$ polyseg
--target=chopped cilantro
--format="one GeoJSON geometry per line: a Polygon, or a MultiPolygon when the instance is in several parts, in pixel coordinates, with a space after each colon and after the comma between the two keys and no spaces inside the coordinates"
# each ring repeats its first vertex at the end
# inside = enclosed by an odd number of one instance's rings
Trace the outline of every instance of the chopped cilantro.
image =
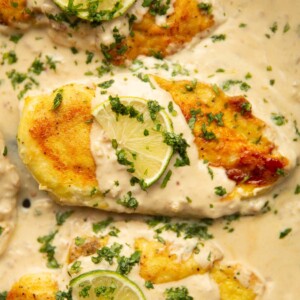
{"type": "Polygon", "coordinates": [[[86,239],[81,237],[79,237],[77,236],[74,241],[76,246],[78,247],[83,245],[85,243],[86,239]]]}
{"type": "Polygon", "coordinates": [[[277,22],[274,22],[270,28],[270,30],[274,33],[276,33],[278,29],[278,25],[277,22]]]}
{"type": "Polygon", "coordinates": [[[112,300],[115,299],[114,296],[115,291],[117,287],[113,282],[110,286],[97,286],[94,290],[96,297],[100,297],[102,299],[112,300]]]}
{"type": "Polygon", "coordinates": [[[225,91],[229,91],[231,87],[235,85],[239,85],[239,86],[242,91],[246,91],[247,92],[251,87],[250,85],[245,82],[244,82],[240,80],[230,80],[232,79],[225,81],[222,86],[223,90],[225,91]]]}
{"type": "Polygon", "coordinates": [[[11,50],[11,51],[4,53],[2,57],[3,57],[3,61],[8,61],[6,62],[10,65],[16,63],[18,60],[17,56],[15,52],[16,51],[11,50]]]}
{"type": "Polygon", "coordinates": [[[284,169],[278,168],[276,170],[276,174],[280,176],[285,176],[285,172],[284,169]]]}
{"type": "Polygon", "coordinates": [[[224,196],[227,192],[225,188],[221,186],[217,186],[216,188],[215,186],[215,194],[219,196],[224,196]]]}
{"type": "Polygon", "coordinates": [[[185,87],[186,91],[193,92],[197,85],[197,80],[193,80],[190,84],[186,84],[185,87]]]}
{"type": "Polygon", "coordinates": [[[53,99],[53,103],[52,110],[56,110],[61,104],[63,99],[62,90],[59,90],[55,96],[54,101],[53,99]]]}
{"type": "Polygon", "coordinates": [[[50,69],[55,70],[56,70],[56,65],[57,61],[54,61],[53,58],[47,55],[46,58],[46,63],[49,67],[50,69]]]}
{"type": "Polygon", "coordinates": [[[203,123],[202,126],[201,131],[202,129],[202,136],[204,139],[209,141],[214,140],[217,138],[214,132],[210,131],[208,131],[205,123],[203,123]]]}
{"type": "Polygon", "coordinates": [[[153,283],[150,281],[145,281],[145,287],[148,289],[154,289],[153,283]]]}
{"type": "Polygon", "coordinates": [[[80,261],[76,261],[71,265],[70,269],[70,273],[72,274],[76,274],[80,272],[82,268],[81,267],[81,263],[80,261]]]}
{"type": "Polygon", "coordinates": [[[9,40],[16,44],[20,41],[19,40],[23,37],[23,34],[13,34],[15,35],[11,35],[9,40]]]}
{"type": "Polygon", "coordinates": [[[0,236],[1,236],[4,230],[4,228],[0,226],[0,236]]]}
{"type": "Polygon", "coordinates": [[[86,53],[87,57],[86,60],[86,64],[90,64],[92,61],[94,57],[94,53],[87,50],[86,53]]]}
{"type": "Polygon", "coordinates": [[[286,23],[283,29],[283,33],[285,33],[289,31],[290,30],[290,26],[289,23],[286,23]]]}
{"type": "Polygon", "coordinates": [[[108,218],[105,220],[101,221],[97,223],[93,223],[92,225],[93,231],[94,232],[97,234],[98,232],[102,231],[106,228],[113,222],[113,218],[108,218]]]}
{"type": "Polygon", "coordinates": [[[97,251],[97,256],[92,256],[91,259],[93,263],[97,264],[101,262],[103,260],[107,261],[111,266],[113,263],[114,258],[118,258],[123,247],[121,244],[117,243],[112,243],[114,244],[110,247],[105,246],[98,250],[97,251]]]}
{"type": "Polygon", "coordinates": [[[292,230],[292,228],[286,228],[285,230],[281,231],[279,235],[279,239],[282,239],[286,237],[292,230]]]}
{"type": "Polygon", "coordinates": [[[198,110],[191,109],[190,112],[191,116],[188,122],[188,124],[192,131],[194,128],[195,124],[197,120],[197,115],[200,114],[201,116],[201,109],[196,109],[198,110]]]}
{"type": "Polygon", "coordinates": [[[151,88],[154,89],[155,89],[155,87],[151,81],[148,74],[146,74],[138,73],[137,77],[142,81],[150,84],[151,88]]]}
{"type": "Polygon", "coordinates": [[[170,4],[171,0],[164,0],[166,1],[160,0],[143,0],[142,6],[145,7],[149,7],[149,13],[154,16],[159,15],[159,16],[166,15],[167,12],[170,6],[170,4]]]}
{"type": "Polygon", "coordinates": [[[218,34],[220,35],[215,35],[211,36],[212,41],[213,43],[223,41],[226,39],[226,35],[224,34],[218,34]]]}
{"type": "Polygon", "coordinates": [[[138,206],[138,201],[132,196],[132,192],[127,192],[127,196],[126,194],[122,199],[118,199],[117,202],[119,204],[127,208],[134,209],[136,209],[138,206]]]}
{"type": "Polygon", "coordinates": [[[77,54],[79,52],[77,48],[75,47],[71,47],[70,49],[73,54],[77,54]]]}
{"type": "Polygon", "coordinates": [[[165,293],[166,295],[166,300],[193,300],[193,297],[189,296],[189,292],[187,288],[183,286],[182,287],[170,288],[166,289],[165,293]]]}
{"type": "Polygon", "coordinates": [[[300,186],[298,183],[297,185],[294,192],[296,194],[300,194],[300,186]]]}
{"type": "Polygon", "coordinates": [[[85,298],[89,296],[90,289],[93,287],[90,285],[82,285],[84,286],[79,286],[82,287],[80,291],[79,292],[79,297],[85,298]]]}
{"type": "Polygon", "coordinates": [[[140,251],[136,251],[129,257],[122,256],[118,258],[118,266],[116,271],[121,274],[124,275],[128,275],[132,269],[135,264],[139,263],[141,255],[141,253],[140,251]]]}
{"type": "Polygon", "coordinates": [[[168,104],[168,110],[170,114],[171,112],[172,116],[177,116],[177,113],[175,109],[174,108],[173,102],[171,100],[168,104]]]}
{"type": "Polygon", "coordinates": [[[162,108],[156,100],[149,100],[147,104],[151,119],[155,122],[157,114],[162,108]]]}
{"type": "Polygon", "coordinates": [[[68,218],[73,214],[73,211],[71,210],[63,212],[57,212],[56,215],[56,224],[59,226],[63,225],[63,224],[67,219],[68,218]]]}
{"type": "Polygon", "coordinates": [[[173,148],[173,151],[179,154],[180,158],[181,159],[177,158],[174,166],[179,167],[180,167],[191,164],[189,158],[187,154],[187,147],[189,147],[188,143],[186,141],[182,136],[184,136],[182,134],[178,134],[171,132],[167,132],[165,133],[164,134],[164,141],[165,143],[173,148]]]}
{"type": "Polygon", "coordinates": [[[53,240],[58,231],[57,230],[47,235],[39,237],[38,237],[37,241],[42,245],[39,250],[41,253],[45,253],[47,256],[47,267],[49,268],[56,269],[60,267],[55,257],[55,248],[57,248],[50,243],[53,241],[53,240]]]}
{"type": "Polygon", "coordinates": [[[170,179],[172,175],[172,172],[173,171],[169,170],[163,180],[160,187],[163,188],[164,188],[168,185],[167,184],[170,179]]]}
{"type": "Polygon", "coordinates": [[[272,113],[271,116],[272,121],[278,126],[281,126],[287,123],[287,122],[286,118],[282,115],[280,114],[272,113]]]}
{"type": "Polygon", "coordinates": [[[27,78],[27,74],[18,72],[14,69],[6,73],[7,77],[11,80],[11,83],[14,89],[16,88],[18,84],[20,84],[26,80],[27,78]]]}
{"type": "Polygon", "coordinates": [[[67,292],[63,291],[60,291],[56,292],[55,299],[58,300],[72,300],[72,289],[70,288],[67,292]]]}
{"type": "Polygon", "coordinates": [[[213,181],[214,178],[214,174],[212,169],[208,166],[207,165],[207,169],[210,176],[213,181]]]}
{"type": "Polygon", "coordinates": [[[4,146],[3,153],[2,154],[3,156],[7,156],[8,152],[8,150],[7,146],[4,146]]]}
{"type": "Polygon", "coordinates": [[[33,72],[34,74],[39,75],[43,72],[45,68],[44,69],[44,64],[40,59],[39,57],[35,59],[31,65],[29,69],[29,71],[33,72]]]}
{"type": "Polygon", "coordinates": [[[112,86],[112,84],[115,82],[112,78],[111,80],[105,81],[97,85],[101,88],[106,89],[107,89],[112,86]]]}
{"type": "Polygon", "coordinates": [[[126,115],[130,117],[131,118],[136,118],[139,122],[143,123],[144,119],[143,118],[143,114],[141,113],[132,106],[127,106],[123,104],[118,96],[115,97],[109,96],[109,99],[112,111],[116,113],[118,118],[119,115],[121,115],[125,116],[126,115]]]}
{"type": "Polygon", "coordinates": [[[198,8],[200,9],[203,14],[211,15],[209,14],[211,14],[213,9],[212,10],[212,5],[213,4],[209,3],[202,2],[198,4],[198,8]]]}

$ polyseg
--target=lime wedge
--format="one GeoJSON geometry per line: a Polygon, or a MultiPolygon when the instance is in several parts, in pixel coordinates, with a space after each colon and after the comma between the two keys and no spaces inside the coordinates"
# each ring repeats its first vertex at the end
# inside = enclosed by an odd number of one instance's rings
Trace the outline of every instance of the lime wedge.
{"type": "Polygon", "coordinates": [[[139,287],[133,282],[126,277],[112,271],[99,270],[95,270],[83,274],[71,280],[70,285],[72,288],[72,299],[75,300],[85,299],[86,300],[105,300],[109,299],[128,300],[144,300],[146,299],[139,287]]]}
{"type": "Polygon", "coordinates": [[[158,180],[164,172],[169,162],[173,152],[173,148],[164,142],[164,132],[173,132],[172,123],[164,109],[155,101],[132,97],[110,97],[110,100],[106,101],[95,108],[92,114],[100,125],[104,130],[107,137],[111,140],[116,152],[117,158],[119,163],[126,166],[128,171],[135,177],[142,181],[144,187],[148,187],[158,180]]]}
{"type": "Polygon", "coordinates": [[[70,14],[86,20],[93,21],[108,21],[123,15],[134,3],[137,0],[54,0],[55,3],[64,11],[70,14]]]}

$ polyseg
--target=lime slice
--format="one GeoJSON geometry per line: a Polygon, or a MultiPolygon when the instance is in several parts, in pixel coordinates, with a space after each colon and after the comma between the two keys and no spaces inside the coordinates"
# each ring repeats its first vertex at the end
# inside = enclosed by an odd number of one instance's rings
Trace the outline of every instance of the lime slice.
{"type": "Polygon", "coordinates": [[[127,109],[129,108],[138,113],[139,115],[135,117],[119,114],[112,110],[111,100],[106,101],[95,108],[93,114],[97,121],[104,130],[107,137],[111,140],[116,152],[119,163],[125,165],[130,173],[135,177],[142,181],[144,187],[148,187],[158,180],[164,172],[169,162],[173,152],[173,148],[164,142],[164,132],[173,132],[172,123],[164,109],[158,105],[156,101],[149,100],[133,97],[116,97],[110,99],[119,99],[119,108],[127,109]]]}
{"type": "Polygon", "coordinates": [[[75,300],[85,299],[86,300],[105,300],[109,299],[126,300],[146,300],[146,299],[139,287],[133,282],[126,277],[112,271],[99,270],[95,270],[83,274],[71,280],[70,285],[72,288],[72,299],[75,300]]]}
{"type": "Polygon", "coordinates": [[[54,0],[55,3],[64,11],[71,14],[83,19],[91,21],[108,21],[123,15],[134,3],[137,0],[54,0]]]}

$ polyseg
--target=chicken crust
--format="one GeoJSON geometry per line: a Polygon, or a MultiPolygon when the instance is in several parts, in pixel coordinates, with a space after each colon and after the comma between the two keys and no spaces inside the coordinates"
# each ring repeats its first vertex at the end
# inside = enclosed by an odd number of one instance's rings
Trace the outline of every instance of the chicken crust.
{"type": "Polygon", "coordinates": [[[30,274],[22,276],[12,287],[7,296],[6,300],[54,300],[56,299],[55,295],[58,290],[58,285],[56,281],[55,281],[50,273],[39,273],[35,274],[30,274]]]}
{"type": "Polygon", "coordinates": [[[144,238],[140,238],[135,240],[135,248],[141,252],[140,267],[139,273],[142,278],[156,284],[170,282],[179,280],[195,274],[201,274],[205,273],[208,269],[203,268],[198,264],[191,253],[190,257],[183,261],[179,260],[176,254],[172,254],[170,250],[170,244],[167,243],[166,245],[156,241],[150,241],[144,238]]]}
{"type": "Polygon", "coordinates": [[[26,10],[26,0],[0,0],[0,24],[12,25],[15,23],[22,22],[26,22],[30,19],[30,15],[29,14],[26,10]]]}
{"type": "Polygon", "coordinates": [[[263,284],[259,278],[252,272],[249,272],[247,280],[247,284],[243,284],[238,278],[241,272],[243,272],[241,265],[222,265],[216,264],[210,273],[211,276],[218,285],[220,293],[220,300],[255,300],[262,292],[263,288],[263,284]]]}
{"type": "Polygon", "coordinates": [[[68,256],[68,262],[69,264],[73,262],[82,256],[88,256],[96,253],[98,249],[102,248],[102,247],[106,246],[107,242],[108,242],[109,238],[108,236],[102,237],[101,238],[93,236],[86,236],[80,238],[82,242],[82,244],[77,242],[77,245],[76,242],[76,238],[73,240],[71,245],[70,246],[68,256]]]}
{"type": "Polygon", "coordinates": [[[250,102],[244,96],[229,97],[218,87],[205,84],[187,81],[169,81],[158,77],[154,77],[159,86],[171,94],[175,102],[180,108],[186,120],[192,129],[199,152],[199,158],[208,161],[211,166],[225,168],[228,178],[236,182],[238,186],[250,191],[257,187],[269,186],[275,183],[282,175],[278,170],[283,170],[288,164],[288,159],[280,155],[275,144],[264,136],[264,132],[266,125],[263,121],[253,116],[250,102]]]}
{"type": "Polygon", "coordinates": [[[126,60],[132,60],[140,55],[153,56],[161,58],[175,53],[186,43],[191,41],[194,36],[212,27],[214,23],[213,15],[200,9],[196,0],[177,0],[174,5],[174,13],[167,17],[167,23],[163,26],[156,25],[155,17],[148,12],[143,18],[141,22],[137,22],[133,23],[131,35],[126,38],[123,42],[116,45],[116,48],[110,51],[112,62],[117,65],[124,64],[126,60]],[[126,49],[125,53],[122,52],[126,49]]]}
{"type": "Polygon", "coordinates": [[[95,90],[86,86],[78,84],[70,84],[55,90],[52,94],[35,96],[26,98],[22,115],[19,126],[18,135],[19,154],[25,164],[30,170],[36,179],[40,184],[40,188],[51,191],[57,198],[57,200],[70,205],[75,204],[80,205],[97,206],[101,207],[101,202],[103,198],[99,191],[95,173],[95,164],[90,149],[90,132],[92,119],[91,110],[91,101],[95,94],[95,90]],[[55,104],[59,106],[54,108],[55,104]]]}

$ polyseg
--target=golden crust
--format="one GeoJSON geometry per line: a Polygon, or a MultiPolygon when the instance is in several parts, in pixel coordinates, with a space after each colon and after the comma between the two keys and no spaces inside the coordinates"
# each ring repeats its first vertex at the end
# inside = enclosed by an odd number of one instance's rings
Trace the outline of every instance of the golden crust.
{"type": "Polygon", "coordinates": [[[194,0],[177,0],[174,5],[174,13],[168,17],[166,26],[158,26],[155,21],[155,17],[148,13],[143,17],[142,22],[134,23],[132,30],[133,34],[125,39],[117,48],[111,52],[113,63],[118,65],[124,63],[126,59],[132,60],[141,55],[152,56],[156,54],[162,57],[175,53],[184,44],[191,41],[194,36],[200,32],[208,29],[214,25],[213,15],[209,14],[206,14],[198,8],[198,1],[194,0]],[[123,54],[118,54],[118,51],[125,46],[127,47],[127,51],[123,54]]]}
{"type": "Polygon", "coordinates": [[[253,300],[257,298],[258,294],[263,286],[263,285],[259,278],[255,274],[251,272],[248,276],[247,280],[248,282],[247,287],[239,281],[237,274],[242,271],[241,266],[237,265],[229,266],[223,266],[216,264],[210,273],[211,276],[218,285],[220,293],[220,300],[253,300]],[[257,290],[257,292],[254,291],[257,290]]]}
{"type": "Polygon", "coordinates": [[[39,273],[37,274],[31,274],[22,276],[12,287],[7,296],[7,300],[56,300],[55,295],[58,290],[57,282],[53,280],[51,274],[47,273],[39,273]]]}
{"type": "Polygon", "coordinates": [[[12,25],[13,23],[20,22],[24,22],[29,20],[30,16],[26,11],[26,0],[0,0],[0,24],[3,23],[3,24],[12,25]]]}
{"type": "Polygon", "coordinates": [[[171,254],[170,248],[170,244],[165,245],[159,242],[155,241],[150,241],[143,238],[140,238],[135,241],[135,248],[141,252],[140,267],[140,271],[139,273],[142,278],[156,284],[170,282],[179,280],[192,275],[197,274],[205,273],[207,270],[200,267],[193,257],[193,254],[187,259],[183,261],[178,260],[177,254],[171,254]]]}
{"type": "Polygon", "coordinates": [[[107,243],[109,238],[108,236],[102,238],[85,236],[81,238],[83,242],[82,244],[78,245],[76,245],[76,239],[73,240],[71,245],[70,245],[68,257],[68,263],[71,263],[79,258],[79,257],[84,256],[88,256],[96,253],[98,249],[102,248],[102,247],[106,246],[107,243]]]}
{"type": "Polygon", "coordinates": [[[171,94],[175,103],[179,106],[188,122],[191,122],[191,118],[195,118],[193,131],[200,158],[208,161],[212,166],[225,168],[228,177],[233,180],[240,186],[248,190],[255,187],[259,187],[268,186],[274,183],[279,179],[280,175],[276,170],[283,169],[288,165],[288,160],[276,152],[276,145],[264,136],[264,131],[266,124],[252,114],[250,104],[243,96],[233,97],[226,96],[218,87],[200,83],[195,84],[188,81],[169,81],[155,76],[155,79],[160,86],[171,94]],[[192,86],[195,85],[190,92],[185,86],[192,86]],[[222,122],[215,117],[218,113],[222,122]]]}
{"type": "Polygon", "coordinates": [[[95,164],[90,149],[90,133],[92,117],[91,112],[91,101],[94,95],[95,90],[82,85],[69,84],[50,94],[31,97],[28,97],[25,101],[23,112],[19,125],[18,138],[19,150],[20,156],[40,184],[42,188],[51,191],[61,200],[67,199],[67,203],[71,204],[84,205],[85,200],[96,205],[102,198],[97,188],[98,184],[95,175],[95,164]],[[61,105],[53,110],[53,104],[56,97],[60,93],[62,96],[61,105]]]}

